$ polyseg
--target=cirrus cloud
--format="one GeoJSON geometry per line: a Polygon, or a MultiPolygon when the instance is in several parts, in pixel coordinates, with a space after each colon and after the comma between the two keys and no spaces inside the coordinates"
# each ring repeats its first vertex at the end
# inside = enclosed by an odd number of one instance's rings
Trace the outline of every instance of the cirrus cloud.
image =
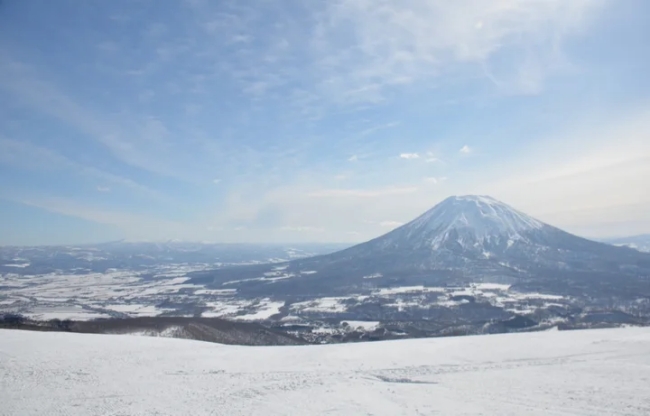
{"type": "Polygon", "coordinates": [[[417,192],[418,188],[416,187],[389,187],[391,188],[371,189],[328,189],[309,193],[308,196],[317,198],[340,197],[346,197],[369,198],[393,195],[407,194],[417,192]]]}

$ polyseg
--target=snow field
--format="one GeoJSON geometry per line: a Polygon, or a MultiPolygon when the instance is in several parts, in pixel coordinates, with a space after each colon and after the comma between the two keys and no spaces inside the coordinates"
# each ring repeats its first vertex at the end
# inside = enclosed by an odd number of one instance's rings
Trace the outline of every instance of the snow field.
{"type": "Polygon", "coordinates": [[[404,415],[431,414],[454,415],[650,415],[650,328],[627,328],[623,329],[532,333],[296,347],[237,347],[183,340],[112,335],[89,335],[2,330],[0,336],[0,414],[5,415],[188,415],[359,415],[404,415]]]}

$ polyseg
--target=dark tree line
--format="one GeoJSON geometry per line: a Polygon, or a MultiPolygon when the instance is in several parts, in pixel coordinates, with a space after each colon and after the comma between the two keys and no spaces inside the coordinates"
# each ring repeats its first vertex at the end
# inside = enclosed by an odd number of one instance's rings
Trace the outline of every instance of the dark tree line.
{"type": "Polygon", "coordinates": [[[71,331],[74,323],[72,320],[66,319],[67,320],[54,319],[47,321],[34,321],[18,313],[5,313],[0,315],[0,327],[9,328],[22,328],[29,329],[48,328],[60,331],[71,331]]]}

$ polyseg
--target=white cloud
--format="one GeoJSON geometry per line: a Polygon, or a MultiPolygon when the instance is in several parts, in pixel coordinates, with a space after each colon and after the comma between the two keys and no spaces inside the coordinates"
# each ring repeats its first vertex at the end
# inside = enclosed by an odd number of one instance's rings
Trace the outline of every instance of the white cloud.
{"type": "MultiPolygon", "coordinates": [[[[582,235],[601,236],[650,232],[650,192],[650,113],[624,109],[625,116],[610,114],[608,118],[598,114],[583,117],[584,121],[573,128],[523,144],[515,151],[505,152],[499,159],[487,160],[478,168],[459,167],[450,162],[446,175],[427,173],[430,167],[396,163],[389,179],[416,177],[423,186],[388,186],[383,162],[377,164],[377,171],[355,175],[354,181],[381,184],[375,187],[313,190],[313,178],[260,193],[251,191],[249,196],[235,201],[230,209],[235,214],[249,209],[252,219],[272,206],[283,213],[282,224],[289,223],[324,228],[323,233],[306,234],[308,240],[357,242],[375,237],[387,229],[379,226],[384,221],[407,221],[415,218],[451,194],[485,194],[490,195],[548,223],[582,235]],[[352,229],[358,234],[347,234],[352,229]]],[[[241,239],[251,241],[261,237],[268,241],[288,241],[292,235],[272,234],[251,229],[249,234],[242,235],[241,239]]],[[[323,184],[330,183],[332,174],[328,172],[323,184]]]]}
{"type": "Polygon", "coordinates": [[[79,218],[101,224],[111,225],[120,229],[126,238],[136,240],[146,240],[151,239],[158,240],[174,238],[184,238],[189,235],[187,226],[179,223],[156,218],[150,215],[139,214],[88,206],[71,199],[54,197],[56,198],[29,198],[11,199],[22,204],[43,209],[47,211],[73,217],[79,218]]]}
{"type": "Polygon", "coordinates": [[[42,113],[53,117],[82,133],[80,137],[94,141],[103,146],[117,158],[126,164],[161,175],[189,180],[191,165],[178,169],[179,162],[184,155],[174,149],[170,133],[164,123],[159,119],[145,115],[129,116],[122,114],[117,115],[113,112],[96,111],[91,103],[79,102],[71,95],[62,90],[49,81],[32,66],[11,59],[8,53],[0,58],[0,87],[15,96],[18,103],[25,104],[42,113]]]}
{"type": "Polygon", "coordinates": [[[111,189],[109,187],[105,186],[97,186],[97,188],[96,188],[98,192],[104,192],[102,193],[110,192],[111,189]]]}
{"type": "Polygon", "coordinates": [[[164,198],[160,193],[141,184],[136,182],[131,179],[100,170],[93,166],[89,166],[78,163],[53,150],[30,143],[24,140],[19,141],[10,139],[0,136],[0,164],[9,165],[20,169],[24,169],[42,171],[63,170],[72,172],[80,177],[91,177],[99,181],[111,183],[128,189],[141,195],[145,195],[159,200],[164,198]]]}
{"type": "Polygon", "coordinates": [[[433,184],[438,184],[447,180],[447,178],[445,177],[426,177],[425,176],[424,181],[433,184]]]}
{"type": "Polygon", "coordinates": [[[308,196],[317,198],[340,197],[347,197],[370,198],[392,195],[396,195],[412,193],[416,192],[419,188],[415,187],[389,187],[391,188],[373,189],[364,190],[362,189],[328,189],[309,193],[308,196]]]}
{"type": "Polygon", "coordinates": [[[215,184],[220,184],[222,180],[217,178],[216,178],[211,181],[215,184]]]}
{"type": "Polygon", "coordinates": [[[324,228],[320,227],[306,226],[285,226],[280,228],[280,229],[284,231],[297,232],[305,233],[314,232],[324,232],[324,228]]]}
{"type": "MultiPolygon", "coordinates": [[[[359,153],[339,156],[341,163],[363,160],[363,170],[355,171],[359,164],[346,165],[351,172],[349,183],[332,181],[337,170],[309,166],[302,172],[292,172],[294,178],[309,172],[309,180],[290,182],[277,194],[271,176],[257,174],[290,165],[273,156],[222,141],[221,132],[211,132],[203,142],[193,136],[173,147],[174,134],[184,139],[187,133],[174,121],[163,121],[137,114],[132,117],[86,102],[46,80],[57,77],[0,57],[0,84],[19,105],[26,104],[81,131],[115,155],[115,165],[101,164],[120,173],[120,162],[165,175],[195,178],[204,185],[214,175],[215,164],[229,184],[236,176],[250,182],[250,195],[232,204],[231,211],[245,212],[252,217],[271,206],[287,216],[272,226],[273,231],[247,230],[248,241],[262,238],[272,241],[282,224],[308,224],[326,230],[318,238],[333,240],[354,228],[359,236],[372,237],[385,217],[408,220],[446,196],[448,189],[456,193],[489,193],[558,225],[577,226],[586,230],[598,228],[598,214],[613,222],[646,220],[639,207],[646,203],[648,187],[647,151],[629,137],[639,137],[649,126],[638,123],[636,128],[623,128],[605,136],[596,128],[581,136],[605,137],[594,142],[584,141],[567,151],[576,142],[570,134],[561,145],[541,148],[516,155],[521,161],[507,162],[511,148],[495,162],[486,161],[480,172],[470,169],[463,175],[453,171],[456,154],[481,153],[485,143],[453,148],[448,160],[446,153],[404,153],[399,157],[435,163],[443,158],[450,179],[444,186],[439,165],[402,162],[394,156],[405,148],[385,147],[392,157],[389,180],[400,185],[419,181],[421,192],[415,187],[389,187],[386,182],[388,169],[376,154],[356,143],[346,151],[359,153]],[[603,202],[603,194],[614,201],[612,207],[603,202]],[[326,189],[338,185],[359,189],[326,189]],[[372,225],[363,226],[363,219],[371,219],[372,225]],[[613,144],[624,138],[620,149],[613,144]]],[[[206,92],[215,69],[252,94],[243,99],[271,98],[281,85],[290,89],[300,84],[300,90],[286,91],[289,100],[307,112],[309,117],[319,114],[318,106],[353,104],[356,107],[391,99],[398,88],[444,84],[446,78],[486,76],[503,92],[534,93],[542,90],[548,74],[561,68],[563,38],[581,29],[591,11],[603,2],[599,0],[333,0],[319,4],[313,33],[307,28],[279,23],[272,29],[256,26],[249,5],[241,17],[236,2],[226,2],[216,19],[204,10],[221,9],[203,1],[205,8],[197,20],[205,16],[206,24],[197,25],[200,38],[188,33],[188,44],[203,52],[196,73],[187,75],[188,83],[171,79],[178,91],[206,92]],[[225,61],[217,44],[238,50],[225,61]]],[[[0,163],[21,165],[22,169],[63,169],[89,176],[92,190],[98,182],[117,192],[123,186],[137,193],[156,193],[129,179],[69,159],[45,148],[20,147],[24,142],[0,143],[0,163]]],[[[384,119],[376,124],[365,118],[361,123],[341,125],[343,131],[351,136],[369,136],[399,123],[384,119]]],[[[217,226],[231,229],[224,225],[230,217],[205,201],[206,210],[224,218],[217,226]]],[[[206,103],[193,96],[187,105],[180,101],[180,113],[206,103]]],[[[149,75],[152,70],[146,61],[129,68],[149,75]]],[[[179,52],[170,48],[160,50],[168,58],[179,52]]],[[[306,161],[291,155],[292,168],[306,161]]],[[[609,123],[596,116],[592,121],[598,126],[609,123]]],[[[259,3],[261,13],[273,2],[259,3]]],[[[165,88],[155,88],[155,97],[158,99],[165,88]]]]}
{"type": "Polygon", "coordinates": [[[429,151],[426,153],[426,157],[425,162],[428,163],[433,163],[442,162],[436,155],[434,152],[429,151]]]}
{"type": "Polygon", "coordinates": [[[395,127],[399,125],[399,122],[391,122],[389,123],[383,124],[371,127],[364,130],[359,135],[366,136],[381,130],[388,129],[395,127]]]}
{"type": "Polygon", "coordinates": [[[530,1],[510,0],[490,1],[480,0],[332,0],[317,27],[313,49],[320,52],[324,82],[322,87],[331,97],[336,93],[338,99],[345,102],[380,102],[386,88],[425,80],[445,73],[460,65],[474,64],[478,73],[485,71],[502,86],[516,85],[508,91],[529,93],[540,90],[546,74],[560,67],[558,50],[566,36],[581,29],[592,12],[599,9],[602,2],[591,0],[534,0],[530,1]],[[521,57],[499,65],[490,61],[495,54],[513,50],[521,57]],[[535,59],[529,58],[533,50],[535,59]]]}
{"type": "MultiPolygon", "coordinates": [[[[292,86],[287,99],[303,116],[319,118],[331,104],[358,107],[385,102],[392,96],[387,93],[410,84],[432,85],[432,80],[452,75],[455,83],[461,78],[474,80],[482,76],[507,93],[528,93],[540,91],[548,74],[563,68],[562,47],[564,39],[586,27],[592,14],[600,9],[603,0],[339,0],[309,3],[309,17],[291,15],[291,7],[282,13],[272,29],[264,25],[265,18],[276,11],[272,2],[254,2],[254,6],[235,2],[205,3],[195,9],[199,35],[194,41],[202,49],[193,51],[210,60],[243,90],[253,94],[251,100],[267,97],[287,98],[286,92],[278,89],[292,86]],[[241,49],[224,63],[222,47],[232,48],[234,41],[241,49]],[[310,22],[305,26],[295,22],[310,22]],[[200,42],[207,35],[208,42],[200,42]]],[[[361,131],[362,136],[380,129],[394,127],[389,123],[361,131]]]]}
{"type": "Polygon", "coordinates": [[[403,222],[395,221],[382,221],[378,224],[382,227],[387,228],[395,228],[400,226],[404,224],[403,222]]]}

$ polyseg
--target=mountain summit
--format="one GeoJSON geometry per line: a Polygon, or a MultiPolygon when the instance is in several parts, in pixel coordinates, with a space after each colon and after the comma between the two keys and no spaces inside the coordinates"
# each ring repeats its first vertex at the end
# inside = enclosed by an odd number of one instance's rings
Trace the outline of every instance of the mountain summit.
{"type": "Polygon", "coordinates": [[[448,243],[453,242],[467,249],[485,244],[493,245],[503,242],[510,247],[515,241],[525,240],[528,233],[539,231],[548,226],[537,220],[489,196],[453,196],[446,199],[419,217],[385,236],[385,242],[389,241],[393,244],[398,244],[400,240],[416,248],[428,246],[433,250],[444,248],[450,248],[448,243]]]}
{"type": "Polygon", "coordinates": [[[454,196],[448,198],[409,224],[409,228],[413,230],[422,229],[434,230],[443,235],[454,229],[472,229],[476,234],[477,239],[485,239],[495,235],[507,235],[513,237],[517,237],[521,231],[528,231],[542,228],[545,224],[507,205],[488,196],[473,196],[454,196]]]}

